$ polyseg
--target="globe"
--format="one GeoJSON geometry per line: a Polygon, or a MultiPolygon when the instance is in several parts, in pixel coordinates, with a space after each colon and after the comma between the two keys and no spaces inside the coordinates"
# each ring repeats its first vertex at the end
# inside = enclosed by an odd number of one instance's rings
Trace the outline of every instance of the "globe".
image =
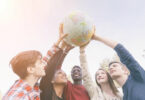
{"type": "Polygon", "coordinates": [[[70,45],[75,46],[80,46],[84,45],[89,42],[91,38],[93,35],[93,28],[94,26],[90,18],[90,17],[83,13],[79,11],[75,11],[71,13],[66,16],[63,21],[63,32],[68,34],[68,36],[63,40],[70,45]]]}

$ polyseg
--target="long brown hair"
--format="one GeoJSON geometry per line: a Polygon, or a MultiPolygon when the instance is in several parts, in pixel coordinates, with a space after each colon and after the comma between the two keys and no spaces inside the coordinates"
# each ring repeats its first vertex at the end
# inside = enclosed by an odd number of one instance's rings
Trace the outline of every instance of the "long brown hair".
{"type": "MultiPolygon", "coordinates": [[[[114,83],[113,80],[109,74],[105,69],[101,68],[98,70],[101,70],[105,72],[108,78],[108,81],[109,85],[111,88],[113,92],[116,96],[118,96],[117,93],[119,92],[114,83]]],[[[96,82],[100,88],[101,88],[101,85],[97,82],[96,75],[95,73],[95,78],[96,82]]],[[[101,90],[102,90],[103,89],[101,89],[101,90]]]]}
{"type": "Polygon", "coordinates": [[[66,54],[63,53],[63,50],[60,49],[60,50],[56,52],[57,53],[53,55],[53,56],[49,61],[47,65],[46,71],[46,75],[41,79],[40,84],[40,88],[42,92],[41,92],[40,96],[41,100],[57,100],[57,96],[53,88],[53,84],[51,82],[53,78],[55,73],[59,66],[61,66],[66,55],[66,54]]]}

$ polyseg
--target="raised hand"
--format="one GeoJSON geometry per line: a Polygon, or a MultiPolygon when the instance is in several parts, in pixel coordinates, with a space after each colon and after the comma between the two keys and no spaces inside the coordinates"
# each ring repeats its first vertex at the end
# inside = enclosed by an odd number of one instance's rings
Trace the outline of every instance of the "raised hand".
{"type": "Polygon", "coordinates": [[[63,41],[64,46],[65,44],[64,53],[66,53],[67,54],[70,50],[74,48],[74,46],[72,46],[63,41]]]}
{"type": "Polygon", "coordinates": [[[55,45],[58,46],[59,46],[59,45],[68,34],[64,34],[63,31],[63,24],[60,24],[59,31],[59,38],[56,43],[55,45]]]}
{"type": "MultiPolygon", "coordinates": [[[[68,44],[63,40],[62,41],[60,48],[64,50],[65,53],[68,53],[71,49],[75,48],[74,47],[68,44]]],[[[63,23],[61,23],[59,29],[59,36],[60,38],[64,36],[63,29],[63,23]]],[[[66,32],[66,35],[63,39],[68,35],[66,32]]]]}

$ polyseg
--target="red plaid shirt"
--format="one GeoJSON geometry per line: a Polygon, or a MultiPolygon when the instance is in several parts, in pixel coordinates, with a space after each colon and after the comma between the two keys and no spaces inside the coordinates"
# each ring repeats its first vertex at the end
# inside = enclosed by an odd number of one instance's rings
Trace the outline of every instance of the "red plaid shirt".
{"type": "Polygon", "coordinates": [[[20,79],[21,80],[17,80],[14,84],[6,94],[3,98],[2,100],[40,100],[40,91],[38,85],[35,85],[34,88],[33,88],[25,82],[24,81],[20,79]]]}
{"type": "MultiPolygon", "coordinates": [[[[6,94],[3,98],[2,100],[40,100],[40,91],[38,85],[37,85],[33,88],[28,85],[27,83],[20,79],[21,80],[16,81],[14,84],[6,94]]],[[[48,62],[50,59],[60,48],[55,45],[49,50],[48,50],[47,54],[43,59],[48,62]]]]}

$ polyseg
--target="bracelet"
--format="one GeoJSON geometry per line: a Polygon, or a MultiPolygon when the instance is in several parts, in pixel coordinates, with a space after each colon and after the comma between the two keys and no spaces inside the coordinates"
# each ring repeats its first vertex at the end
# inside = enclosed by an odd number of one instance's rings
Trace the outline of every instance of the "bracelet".
{"type": "Polygon", "coordinates": [[[86,51],[84,50],[80,50],[80,53],[84,53],[86,51]]]}

